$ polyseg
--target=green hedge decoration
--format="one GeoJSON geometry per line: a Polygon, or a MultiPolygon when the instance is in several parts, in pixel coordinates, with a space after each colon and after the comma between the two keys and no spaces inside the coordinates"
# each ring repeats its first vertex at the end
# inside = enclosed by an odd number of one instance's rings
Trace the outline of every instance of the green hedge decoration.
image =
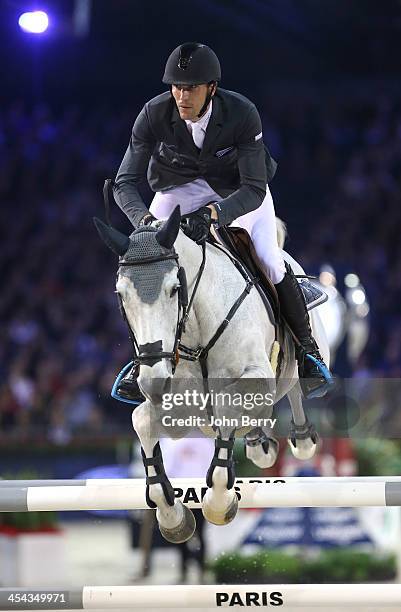
{"type": "Polygon", "coordinates": [[[385,554],[361,552],[350,549],[331,549],[320,553],[316,556],[309,557],[276,551],[264,551],[247,556],[236,553],[222,555],[213,562],[209,563],[209,568],[214,574],[217,583],[274,583],[348,583],[375,582],[391,580],[396,577],[396,559],[394,554],[385,554]]]}

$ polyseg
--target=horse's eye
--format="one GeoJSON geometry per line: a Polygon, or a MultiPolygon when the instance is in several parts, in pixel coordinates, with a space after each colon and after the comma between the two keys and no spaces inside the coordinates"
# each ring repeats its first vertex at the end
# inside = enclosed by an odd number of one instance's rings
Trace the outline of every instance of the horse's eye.
{"type": "Polygon", "coordinates": [[[177,292],[180,287],[180,285],[178,285],[174,286],[171,290],[170,297],[173,297],[177,292]]]}

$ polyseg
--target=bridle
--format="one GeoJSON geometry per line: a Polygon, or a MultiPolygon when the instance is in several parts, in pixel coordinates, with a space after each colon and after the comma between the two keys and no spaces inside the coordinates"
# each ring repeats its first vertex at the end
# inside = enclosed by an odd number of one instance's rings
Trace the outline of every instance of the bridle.
{"type": "Polygon", "coordinates": [[[153,256],[136,260],[128,259],[119,261],[119,267],[125,267],[150,264],[171,260],[175,261],[178,268],[177,276],[179,281],[178,290],[178,304],[177,321],[173,349],[171,352],[162,351],[162,340],[142,345],[138,345],[136,339],[125,312],[121,296],[118,294],[120,309],[129,329],[129,333],[133,346],[136,357],[134,361],[136,365],[152,365],[158,361],[165,358],[170,360],[172,364],[172,373],[174,374],[180,357],[179,350],[182,335],[185,331],[185,327],[204,268],[205,264],[205,245],[203,245],[203,255],[202,262],[197,275],[191,298],[188,303],[188,289],[185,268],[179,264],[179,256],[174,249],[169,253],[165,255],[153,256]]]}

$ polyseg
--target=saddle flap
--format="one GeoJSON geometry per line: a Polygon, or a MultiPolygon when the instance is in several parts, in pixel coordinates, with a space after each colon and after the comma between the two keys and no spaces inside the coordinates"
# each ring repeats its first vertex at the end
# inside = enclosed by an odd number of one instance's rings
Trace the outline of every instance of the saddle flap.
{"type": "MultiPolygon", "coordinates": [[[[257,255],[253,244],[251,238],[246,230],[239,227],[228,227],[226,226],[214,231],[219,241],[235,256],[241,261],[250,274],[258,279],[257,287],[262,296],[266,304],[267,299],[277,318],[280,309],[277,293],[273,283],[266,274],[257,255]]],[[[310,278],[305,276],[296,276],[303,294],[308,312],[328,300],[328,296],[322,288],[310,278]]]]}
{"type": "Polygon", "coordinates": [[[308,312],[328,300],[328,294],[319,286],[315,282],[309,278],[305,277],[302,277],[297,279],[303,293],[307,308],[308,312]]]}

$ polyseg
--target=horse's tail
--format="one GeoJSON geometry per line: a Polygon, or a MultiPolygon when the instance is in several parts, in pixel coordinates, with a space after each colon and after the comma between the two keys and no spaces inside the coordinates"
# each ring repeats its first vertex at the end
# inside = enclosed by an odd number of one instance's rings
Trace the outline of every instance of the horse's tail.
{"type": "Polygon", "coordinates": [[[277,239],[279,248],[283,248],[288,234],[286,225],[280,218],[276,217],[276,223],[277,239]]]}

